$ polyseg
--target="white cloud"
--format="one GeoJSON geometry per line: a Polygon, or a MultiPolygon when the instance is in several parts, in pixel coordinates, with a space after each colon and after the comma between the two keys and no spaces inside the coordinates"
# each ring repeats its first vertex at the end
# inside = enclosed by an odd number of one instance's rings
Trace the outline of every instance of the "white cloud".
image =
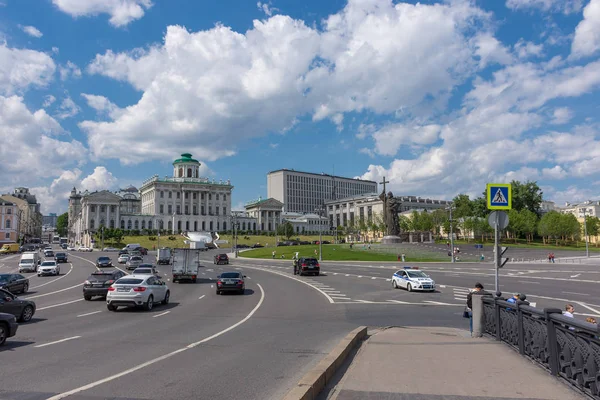
{"type": "Polygon", "coordinates": [[[600,0],[590,0],[590,2],[585,8],[583,13],[584,19],[580,22],[576,28],[571,50],[572,50],[572,56],[577,58],[585,56],[589,56],[595,54],[600,48],[600,0]]]}
{"type": "Polygon", "coordinates": [[[111,119],[115,119],[122,115],[123,110],[109,100],[105,96],[94,95],[82,93],[81,96],[84,97],[87,102],[88,106],[96,110],[99,115],[105,115],[111,118],[111,119]]]}
{"type": "Polygon", "coordinates": [[[517,55],[520,59],[524,59],[528,58],[532,56],[539,57],[543,55],[543,44],[536,45],[534,42],[526,41],[521,38],[514,46],[514,49],[517,55]]]}
{"type": "Polygon", "coordinates": [[[59,49],[59,48],[54,46],[53,48],[52,46],[52,50],[51,48],[53,54],[58,54],[60,50],[59,49]]]}
{"type": "Polygon", "coordinates": [[[376,125],[372,124],[365,124],[361,123],[358,128],[358,132],[355,136],[359,139],[364,139],[369,135],[376,131],[377,129],[376,125]]]}
{"type": "Polygon", "coordinates": [[[74,17],[89,16],[95,16],[101,14],[106,14],[110,15],[110,24],[116,27],[122,27],[127,25],[133,21],[142,18],[147,10],[152,6],[152,0],[52,0],[53,3],[62,11],[74,17]]]}
{"type": "Polygon", "coordinates": [[[69,137],[60,124],[42,109],[32,112],[25,106],[23,98],[18,96],[6,97],[0,96],[0,152],[0,160],[10,160],[10,162],[0,163],[0,186],[21,185],[25,186],[35,183],[37,179],[43,179],[58,176],[67,167],[81,164],[87,157],[87,151],[81,143],[69,137]]]}
{"type": "Polygon", "coordinates": [[[64,98],[59,107],[58,110],[57,118],[64,119],[72,117],[78,114],[81,110],[79,106],[72,100],[70,96],[64,98]]]}
{"type": "Polygon", "coordinates": [[[56,100],[55,96],[51,95],[45,95],[44,98],[43,107],[46,108],[51,106],[56,100]]]}
{"type": "Polygon", "coordinates": [[[571,109],[567,107],[558,107],[560,108],[556,108],[553,112],[553,118],[551,122],[553,124],[559,125],[564,124],[570,121],[573,117],[573,113],[571,109]]]}
{"type": "Polygon", "coordinates": [[[62,171],[57,178],[53,179],[50,185],[46,186],[39,186],[30,188],[30,192],[36,195],[36,197],[41,206],[41,212],[45,215],[52,212],[57,213],[62,213],[67,211],[68,207],[68,201],[72,187],[78,187],[80,182],[79,178],[83,172],[79,169],[75,168],[76,169],[62,171]]]}
{"type": "Polygon", "coordinates": [[[89,175],[81,181],[81,190],[95,191],[104,190],[110,190],[116,188],[118,184],[118,179],[110,172],[103,166],[98,166],[94,169],[93,173],[89,175]]]}
{"type": "Polygon", "coordinates": [[[43,35],[43,33],[33,26],[28,26],[18,25],[18,26],[22,31],[31,36],[37,38],[41,38],[43,35]]]}
{"type": "Polygon", "coordinates": [[[32,50],[11,48],[5,43],[0,43],[0,94],[10,95],[26,89],[30,86],[45,87],[51,80],[55,71],[56,67],[51,57],[44,53],[32,50]]]}
{"type": "Polygon", "coordinates": [[[526,10],[539,9],[546,12],[550,11],[555,12],[561,12],[565,14],[569,14],[579,12],[581,9],[583,4],[583,0],[506,0],[506,7],[516,10],[526,10]]]}
{"type": "Polygon", "coordinates": [[[480,57],[480,68],[484,68],[490,64],[494,63],[503,64],[501,65],[513,63],[513,58],[503,44],[499,41],[490,33],[485,33],[478,35],[474,40],[476,50],[475,54],[480,57]]]}
{"type": "Polygon", "coordinates": [[[272,16],[274,12],[279,11],[277,8],[272,7],[271,1],[267,3],[263,2],[259,2],[261,1],[257,2],[257,8],[270,18],[272,16]]]}
{"type": "Polygon", "coordinates": [[[567,171],[564,170],[561,166],[557,165],[552,168],[543,168],[541,172],[543,179],[557,180],[566,178],[568,175],[567,171]]]}
{"type": "Polygon", "coordinates": [[[392,124],[386,126],[372,134],[375,144],[375,152],[381,155],[393,156],[397,153],[401,146],[406,145],[418,145],[416,146],[431,145],[437,141],[440,133],[441,127],[438,125],[414,126],[410,126],[402,124],[392,124]]]}
{"type": "Polygon", "coordinates": [[[60,78],[64,81],[68,79],[69,77],[80,78],[82,74],[80,68],[74,63],[70,61],[66,61],[68,62],[63,66],[60,66],[59,69],[60,78]]]}
{"type": "Polygon", "coordinates": [[[272,132],[283,132],[300,116],[311,113],[315,121],[357,111],[384,113],[429,114],[434,109],[444,108],[453,88],[469,77],[479,66],[472,37],[474,24],[486,25],[490,15],[464,1],[433,5],[351,0],[344,9],[326,19],[321,31],[286,16],[276,15],[264,21],[255,21],[252,29],[242,34],[220,25],[206,31],[192,32],[177,26],[168,26],[163,44],[124,53],[107,52],[97,56],[88,67],[88,72],[127,82],[143,93],[138,103],[123,109],[123,114],[109,122],[85,121],[79,125],[88,134],[91,152],[97,157],[119,157],[123,164],[166,158],[183,147],[202,158],[212,160],[236,153],[235,143],[272,132]],[[148,146],[132,146],[142,138],[148,146]],[[167,131],[171,140],[163,141],[167,131]],[[403,40],[388,40],[392,36],[403,40]]]}

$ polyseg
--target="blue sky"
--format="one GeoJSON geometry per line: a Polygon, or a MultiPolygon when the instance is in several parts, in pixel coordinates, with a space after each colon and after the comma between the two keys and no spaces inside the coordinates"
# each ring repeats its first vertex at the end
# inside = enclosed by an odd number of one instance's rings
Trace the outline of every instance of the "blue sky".
{"type": "Polygon", "coordinates": [[[600,122],[600,0],[460,0],[408,2],[378,0],[261,2],[224,0],[217,2],[182,0],[0,0],[0,139],[4,145],[0,147],[0,189],[4,194],[17,186],[28,186],[37,196],[45,213],[66,211],[68,193],[73,186],[87,190],[113,189],[139,183],[154,174],[170,175],[172,160],[187,151],[203,162],[205,176],[232,180],[234,206],[266,194],[266,172],[286,168],[379,180],[385,175],[394,193],[450,199],[459,193],[481,194],[487,182],[537,180],[547,198],[558,203],[600,198],[600,122]]]}

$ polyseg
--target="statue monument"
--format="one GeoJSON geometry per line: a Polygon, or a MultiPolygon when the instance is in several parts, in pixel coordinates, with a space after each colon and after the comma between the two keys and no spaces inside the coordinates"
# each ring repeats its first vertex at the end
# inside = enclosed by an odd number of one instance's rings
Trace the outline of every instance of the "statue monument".
{"type": "Polygon", "coordinates": [[[402,239],[399,237],[400,233],[399,220],[398,214],[400,210],[400,201],[394,197],[391,191],[386,194],[386,183],[390,183],[383,176],[383,181],[379,183],[383,184],[383,190],[379,197],[383,202],[383,215],[386,228],[386,234],[382,240],[382,244],[388,244],[401,243],[402,239]]]}

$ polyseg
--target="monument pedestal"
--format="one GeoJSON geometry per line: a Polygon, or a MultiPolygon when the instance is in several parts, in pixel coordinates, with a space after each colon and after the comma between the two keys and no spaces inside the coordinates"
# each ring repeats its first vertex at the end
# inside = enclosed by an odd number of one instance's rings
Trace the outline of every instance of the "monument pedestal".
{"type": "Polygon", "coordinates": [[[382,239],[381,243],[384,244],[395,244],[402,243],[402,239],[398,236],[384,236],[382,239]]]}

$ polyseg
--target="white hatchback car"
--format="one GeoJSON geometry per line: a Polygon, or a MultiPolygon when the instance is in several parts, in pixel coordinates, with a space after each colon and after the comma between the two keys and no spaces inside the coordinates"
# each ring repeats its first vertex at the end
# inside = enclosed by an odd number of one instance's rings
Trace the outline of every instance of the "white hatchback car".
{"type": "Polygon", "coordinates": [[[159,277],[146,275],[128,275],[117,280],[114,284],[109,287],[106,299],[108,311],[116,311],[119,306],[128,306],[141,307],[148,311],[150,311],[156,303],[168,304],[170,297],[170,291],[167,285],[159,277]]]}
{"type": "Polygon", "coordinates": [[[60,265],[55,261],[43,261],[39,266],[37,272],[38,277],[44,275],[60,275],[60,265]]]}

